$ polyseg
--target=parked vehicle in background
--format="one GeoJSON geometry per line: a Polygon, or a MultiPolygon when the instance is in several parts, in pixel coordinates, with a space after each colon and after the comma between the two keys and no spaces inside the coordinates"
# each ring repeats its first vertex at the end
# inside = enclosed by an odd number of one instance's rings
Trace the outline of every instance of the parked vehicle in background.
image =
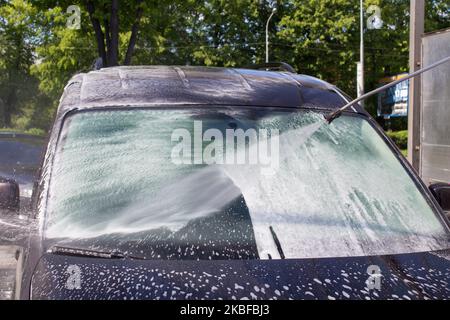
{"type": "MultiPolygon", "coordinates": [[[[387,119],[399,117],[407,117],[408,107],[408,99],[409,81],[405,81],[400,83],[395,86],[390,88],[385,91],[378,94],[377,113],[378,116],[387,119]]],[[[404,73],[389,77],[382,78],[379,82],[380,86],[402,78],[408,74],[404,73]]]]}
{"type": "Polygon", "coordinates": [[[20,190],[20,195],[23,200],[31,199],[33,185],[36,180],[37,179],[45,147],[45,138],[37,136],[12,132],[0,132],[0,177],[14,180],[19,184],[20,190]]]}
{"type": "MultiPolygon", "coordinates": [[[[29,245],[26,249],[20,285],[16,290],[22,299],[437,299],[450,298],[449,276],[450,264],[449,223],[437,201],[377,123],[358,105],[354,105],[328,125],[323,116],[349,103],[348,99],[334,86],[315,78],[283,70],[278,71],[195,67],[156,67],[115,67],[75,76],[66,87],[52,130],[38,184],[34,191],[32,220],[36,228],[31,228],[29,245]],[[265,147],[268,142],[271,161],[236,163],[237,157],[265,147]],[[228,150],[219,142],[229,134],[238,132],[247,133],[244,143],[228,150]],[[269,132],[265,140],[252,140],[252,133],[269,132]]],[[[447,203],[447,195],[439,192],[441,205],[447,203]]],[[[3,188],[11,193],[15,184],[11,182],[3,188]]]]}

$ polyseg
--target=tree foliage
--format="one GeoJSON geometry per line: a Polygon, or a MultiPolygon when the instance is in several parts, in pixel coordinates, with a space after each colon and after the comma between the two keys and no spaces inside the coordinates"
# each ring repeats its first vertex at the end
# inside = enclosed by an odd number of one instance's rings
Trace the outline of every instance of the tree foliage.
{"type": "MultiPolygon", "coordinates": [[[[101,58],[104,66],[123,64],[179,64],[236,67],[263,62],[265,55],[265,24],[275,6],[278,10],[269,24],[271,61],[287,61],[299,72],[315,76],[337,85],[353,96],[356,90],[356,63],[359,59],[359,2],[342,0],[202,0],[95,0],[8,0],[0,2],[0,126],[14,126],[26,129],[32,127],[47,128],[65,84],[74,73],[91,70],[94,62],[101,58]],[[82,11],[80,29],[70,29],[65,25],[71,14],[66,11],[70,5],[78,5],[82,11]]],[[[367,90],[377,87],[379,78],[408,70],[409,0],[364,0],[365,8],[371,5],[379,5],[384,23],[381,29],[365,31],[365,70],[367,90]]],[[[426,32],[450,27],[450,0],[428,0],[426,14],[426,32]]],[[[368,106],[374,106],[374,100],[368,106]]]]}
{"type": "Polygon", "coordinates": [[[33,61],[33,53],[35,32],[29,26],[35,23],[34,19],[36,12],[30,4],[24,1],[18,0],[14,0],[5,4],[0,7],[0,85],[0,105],[1,117],[0,122],[5,126],[11,126],[12,122],[12,115],[24,106],[23,101],[23,97],[31,98],[28,96],[34,84],[29,73],[29,67],[33,61]]]}

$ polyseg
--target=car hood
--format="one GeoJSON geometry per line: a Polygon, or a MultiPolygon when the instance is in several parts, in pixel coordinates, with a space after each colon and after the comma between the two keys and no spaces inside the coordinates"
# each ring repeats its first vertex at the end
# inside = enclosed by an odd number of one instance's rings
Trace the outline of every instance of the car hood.
{"type": "Polygon", "coordinates": [[[33,275],[30,295],[31,299],[224,299],[439,299],[450,298],[450,249],[445,251],[369,257],[333,258],[282,260],[183,261],[105,259],[65,256],[48,253],[42,256],[33,275]],[[368,281],[379,278],[380,289],[368,285],[368,281]],[[380,276],[373,275],[371,279],[367,271],[378,273],[378,269],[380,276]]]}

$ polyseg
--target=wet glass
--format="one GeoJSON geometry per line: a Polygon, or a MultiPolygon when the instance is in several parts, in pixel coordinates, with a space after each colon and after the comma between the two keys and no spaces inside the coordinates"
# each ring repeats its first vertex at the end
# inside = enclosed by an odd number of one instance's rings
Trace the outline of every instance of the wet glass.
{"type": "Polygon", "coordinates": [[[223,108],[176,109],[163,109],[116,110],[80,112],[69,117],[65,122],[56,154],[51,179],[45,236],[51,244],[108,251],[117,250],[150,259],[258,259],[337,257],[402,253],[443,249],[448,247],[448,234],[443,224],[400,162],[370,124],[361,117],[342,116],[330,125],[325,124],[318,113],[295,110],[256,108],[247,109],[223,108]],[[225,139],[227,129],[255,130],[257,139],[251,140],[248,135],[245,143],[229,149],[219,143],[220,135],[225,139]],[[192,146],[179,152],[180,139],[173,139],[174,132],[181,129],[189,133],[192,146]],[[270,162],[250,161],[250,152],[268,147],[270,162]],[[200,137],[209,129],[215,130],[214,139],[202,140],[195,146],[196,124],[201,123],[200,137]],[[245,163],[226,163],[226,156],[230,152],[245,153],[245,163]],[[266,140],[258,140],[260,132],[265,130],[270,133],[266,140]],[[204,163],[205,153],[212,155],[215,162],[204,163]],[[208,148],[213,141],[216,147],[213,153],[208,148]]]}

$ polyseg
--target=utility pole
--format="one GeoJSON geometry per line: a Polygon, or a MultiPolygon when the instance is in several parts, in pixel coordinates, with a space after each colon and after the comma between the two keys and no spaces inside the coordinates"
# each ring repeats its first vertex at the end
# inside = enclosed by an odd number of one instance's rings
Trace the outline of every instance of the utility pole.
{"type": "MultiPolygon", "coordinates": [[[[364,15],[363,0],[360,0],[360,60],[357,64],[357,97],[363,96],[364,92],[364,15]]],[[[364,103],[362,100],[360,103],[362,107],[364,107],[364,103]]]]}
{"type": "MultiPolygon", "coordinates": [[[[421,76],[418,76],[409,80],[408,117],[408,159],[417,172],[419,172],[420,164],[420,132],[421,102],[421,76]]],[[[424,32],[424,15],[425,5],[424,0],[410,0],[410,22],[409,55],[409,68],[411,73],[421,68],[421,37],[424,32]]]]}
{"type": "Polygon", "coordinates": [[[269,28],[269,23],[272,17],[276,12],[276,8],[274,8],[268,19],[266,23],[266,30],[265,28],[266,34],[266,44],[265,42],[266,48],[266,60],[265,58],[266,63],[269,63],[269,28]]]}

